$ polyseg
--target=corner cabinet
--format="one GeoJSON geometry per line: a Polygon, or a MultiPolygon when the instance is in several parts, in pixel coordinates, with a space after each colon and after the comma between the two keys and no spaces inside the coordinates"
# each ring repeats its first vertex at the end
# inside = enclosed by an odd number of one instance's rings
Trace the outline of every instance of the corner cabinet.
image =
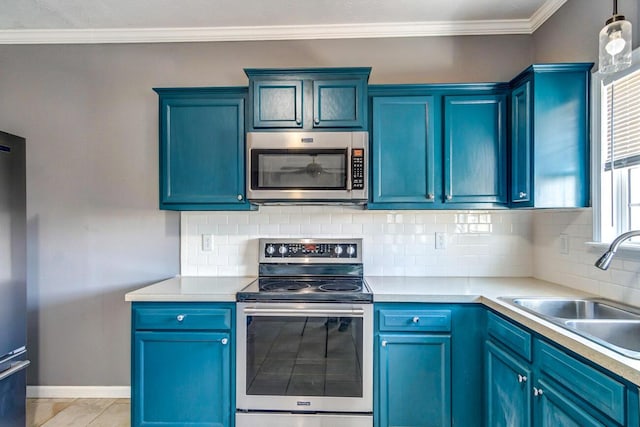
{"type": "Polygon", "coordinates": [[[168,210],[248,210],[252,208],[245,198],[245,106],[247,88],[231,88],[153,89],[159,94],[160,116],[160,208],[168,210]]]}
{"type": "Polygon", "coordinates": [[[529,331],[495,314],[490,312],[487,321],[488,339],[485,345],[485,359],[486,425],[494,427],[519,426],[553,427],[560,426],[638,426],[638,401],[637,388],[627,387],[623,381],[560,348],[532,335],[529,331]]]}
{"type": "Polygon", "coordinates": [[[372,113],[371,154],[372,163],[370,183],[372,188],[368,209],[469,209],[502,208],[507,206],[507,142],[506,123],[508,86],[504,84],[459,84],[435,85],[390,85],[370,86],[369,90],[372,113]]]}
{"type": "Polygon", "coordinates": [[[528,68],[511,82],[510,108],[511,112],[510,164],[511,170],[509,201],[512,207],[564,208],[590,206],[589,170],[590,128],[590,77],[591,63],[570,64],[537,64],[528,68]]]}
{"type": "Polygon", "coordinates": [[[376,335],[374,357],[374,427],[385,427],[474,425],[482,414],[482,396],[476,392],[481,383],[482,373],[477,369],[482,357],[480,350],[483,328],[481,308],[470,305],[464,306],[445,304],[382,304],[376,304],[375,313],[376,335]]]}
{"type": "Polygon", "coordinates": [[[339,129],[367,130],[367,83],[371,68],[362,67],[358,68],[281,69],[244,69],[249,79],[249,112],[251,130],[288,129],[322,130],[339,129]]]}
{"type": "Polygon", "coordinates": [[[235,361],[233,340],[234,304],[214,303],[134,303],[132,310],[132,382],[131,419],[133,427],[233,427],[234,421],[233,416],[235,412],[233,381],[235,361]]]}

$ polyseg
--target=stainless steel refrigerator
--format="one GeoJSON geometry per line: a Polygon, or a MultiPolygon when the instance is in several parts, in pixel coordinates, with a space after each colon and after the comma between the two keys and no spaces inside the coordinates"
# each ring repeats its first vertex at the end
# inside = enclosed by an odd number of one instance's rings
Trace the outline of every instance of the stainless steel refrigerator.
{"type": "Polygon", "coordinates": [[[25,139],[0,131],[0,427],[14,427],[25,426],[26,410],[26,377],[25,368],[29,365],[26,349],[26,189],[25,139]]]}

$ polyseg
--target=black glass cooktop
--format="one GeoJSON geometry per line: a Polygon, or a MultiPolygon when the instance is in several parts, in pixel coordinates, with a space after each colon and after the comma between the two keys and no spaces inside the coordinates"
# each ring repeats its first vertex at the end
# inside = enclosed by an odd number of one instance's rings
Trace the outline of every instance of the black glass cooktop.
{"type": "Polygon", "coordinates": [[[373,302],[372,294],[362,277],[337,277],[323,278],[313,277],[309,278],[291,277],[267,277],[257,279],[237,294],[237,301],[299,301],[304,302],[309,301],[332,302],[373,302]]]}

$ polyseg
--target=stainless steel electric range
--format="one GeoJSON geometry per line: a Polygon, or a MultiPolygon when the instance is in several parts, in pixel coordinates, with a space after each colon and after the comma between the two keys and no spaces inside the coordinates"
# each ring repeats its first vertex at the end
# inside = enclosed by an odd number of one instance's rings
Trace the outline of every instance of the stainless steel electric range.
{"type": "Polygon", "coordinates": [[[258,425],[268,427],[372,427],[373,401],[373,297],[363,277],[362,239],[260,239],[259,278],[237,294],[237,339],[236,426],[243,427],[258,425]]]}

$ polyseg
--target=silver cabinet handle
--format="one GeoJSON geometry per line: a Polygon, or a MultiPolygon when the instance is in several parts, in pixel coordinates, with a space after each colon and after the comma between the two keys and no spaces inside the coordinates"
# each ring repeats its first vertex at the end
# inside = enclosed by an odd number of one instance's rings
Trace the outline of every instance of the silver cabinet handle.
{"type": "Polygon", "coordinates": [[[541,396],[543,394],[543,390],[541,389],[539,389],[535,387],[533,389],[534,392],[534,396],[541,396]]]}
{"type": "Polygon", "coordinates": [[[243,195],[239,194],[237,196],[237,200],[240,201],[244,200],[243,199],[243,195]]]}
{"type": "Polygon", "coordinates": [[[226,345],[228,343],[228,339],[226,338],[222,338],[220,341],[222,345],[226,345]]]}
{"type": "Polygon", "coordinates": [[[518,374],[518,382],[521,383],[525,383],[527,381],[527,377],[520,374],[518,374]]]}
{"type": "Polygon", "coordinates": [[[434,194],[432,193],[428,193],[427,195],[427,199],[429,200],[433,200],[434,198],[434,194]]]}
{"type": "Polygon", "coordinates": [[[28,366],[30,365],[30,361],[26,360],[27,361],[23,361],[12,364],[10,368],[0,373],[0,381],[1,381],[5,379],[19,371],[23,370],[24,369],[28,366]]]}
{"type": "Polygon", "coordinates": [[[184,320],[185,316],[186,315],[180,314],[179,313],[176,318],[178,322],[182,322],[184,320]]]}
{"type": "Polygon", "coordinates": [[[387,346],[387,342],[388,341],[384,340],[381,342],[381,346],[383,347],[386,347],[387,346]]]}
{"type": "Polygon", "coordinates": [[[450,195],[446,195],[446,200],[452,200],[452,195],[448,194],[450,195]]]}
{"type": "Polygon", "coordinates": [[[412,318],[412,322],[415,324],[419,323],[420,319],[418,316],[416,316],[412,318]]]}
{"type": "Polygon", "coordinates": [[[528,194],[524,192],[520,192],[519,195],[520,198],[525,198],[527,195],[528,194]]]}

